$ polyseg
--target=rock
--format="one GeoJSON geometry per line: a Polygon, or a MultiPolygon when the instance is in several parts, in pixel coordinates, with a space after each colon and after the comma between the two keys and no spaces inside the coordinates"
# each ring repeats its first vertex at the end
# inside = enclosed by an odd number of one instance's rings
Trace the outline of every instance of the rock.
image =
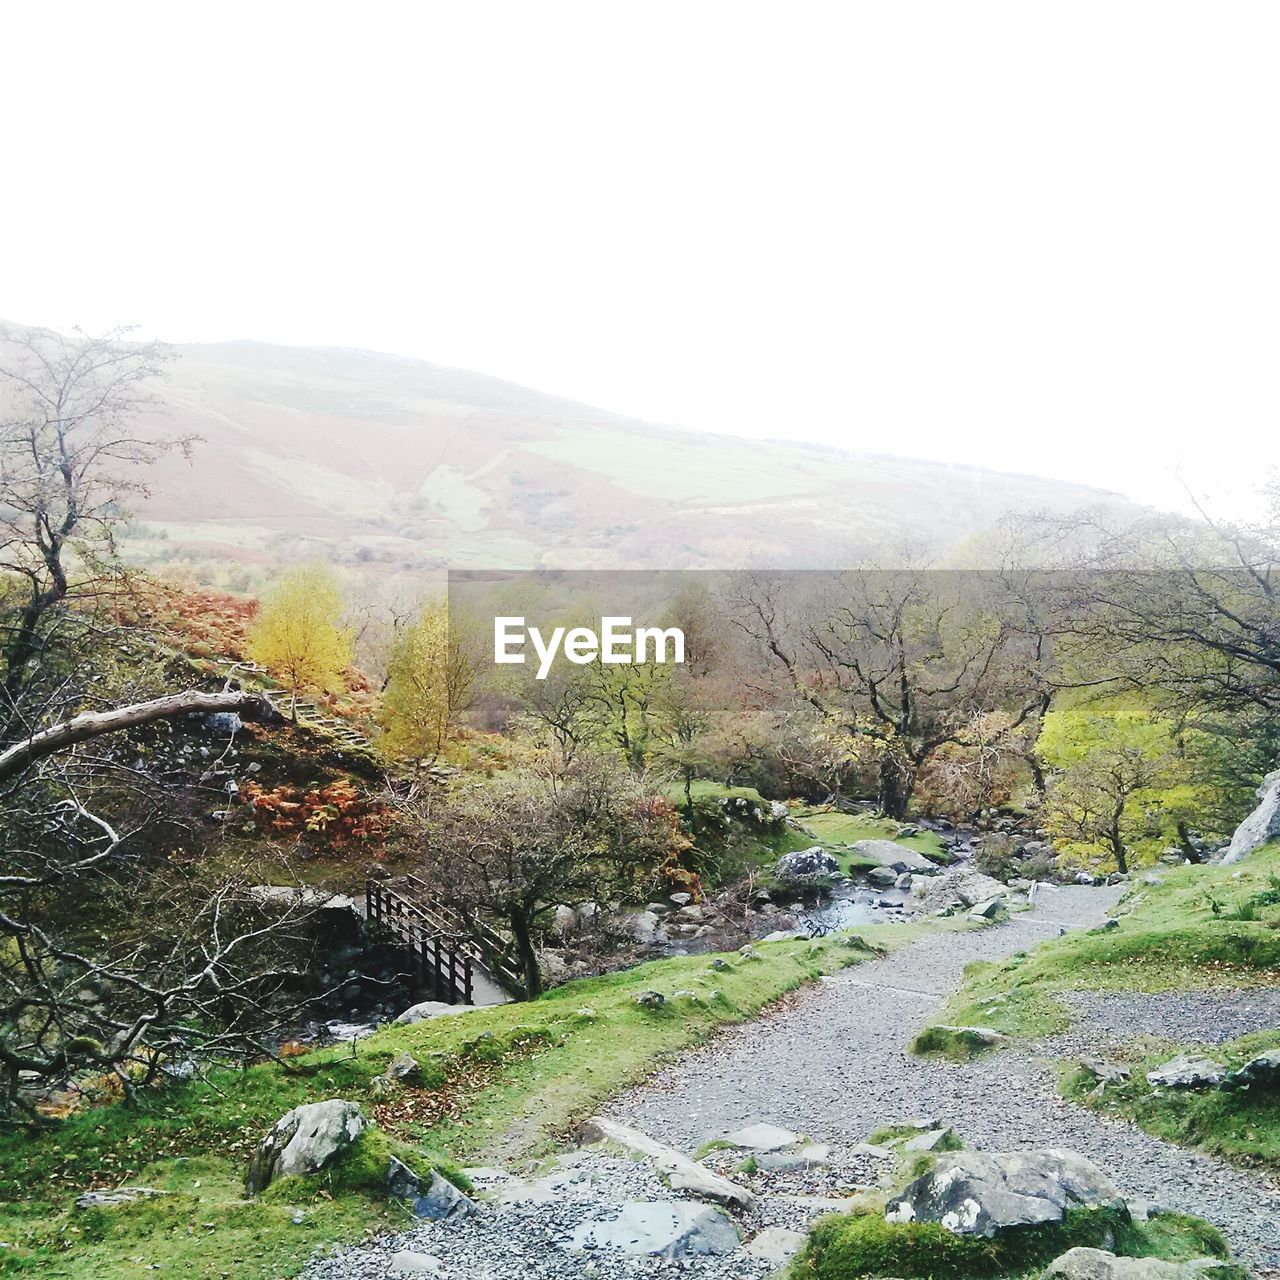
{"type": "Polygon", "coordinates": [[[1075,874],[1074,881],[1077,885],[1086,886],[1095,886],[1098,882],[1098,878],[1090,872],[1081,870],[1075,874]]]}
{"type": "Polygon", "coordinates": [[[556,905],[554,910],[552,927],[554,932],[563,937],[575,931],[578,926],[578,918],[572,907],[565,904],[556,905]]]}
{"type": "Polygon", "coordinates": [[[1280,1049],[1273,1049],[1257,1055],[1237,1070],[1229,1071],[1223,1080],[1221,1087],[1226,1090],[1243,1089],[1255,1087],[1260,1091],[1271,1091],[1280,1088],[1280,1049]]]}
{"type": "Polygon", "coordinates": [[[791,939],[802,936],[799,930],[791,929],[793,930],[776,930],[766,935],[759,940],[763,943],[768,943],[791,939]]]}
{"type": "Polygon", "coordinates": [[[650,1160],[664,1175],[672,1189],[686,1191],[695,1196],[743,1210],[751,1210],[755,1204],[755,1198],[748,1190],[698,1164],[682,1153],[660,1143],[639,1131],[602,1117],[595,1117],[585,1123],[580,1133],[580,1141],[585,1145],[607,1142],[621,1147],[633,1156],[650,1160]]]}
{"type": "Polygon", "coordinates": [[[435,1221],[452,1220],[467,1216],[475,1211],[476,1205],[460,1190],[434,1170],[425,1184],[422,1178],[397,1158],[392,1157],[388,1168],[387,1179],[387,1190],[390,1197],[405,1203],[417,1218],[435,1221]]]}
{"type": "Polygon", "coordinates": [[[779,1227],[770,1227],[758,1233],[745,1247],[744,1252],[749,1256],[774,1267],[780,1267],[802,1249],[807,1238],[805,1233],[779,1227]]]}
{"type": "Polygon", "coordinates": [[[388,1261],[389,1270],[394,1274],[416,1274],[432,1276],[443,1276],[445,1272],[444,1264],[435,1256],[418,1253],[408,1250],[401,1250],[391,1255],[388,1261]]]}
{"type": "Polygon", "coordinates": [[[797,1150],[768,1152],[753,1156],[759,1169],[772,1172],[791,1171],[823,1166],[830,1162],[831,1147],[821,1144],[813,1144],[801,1147],[797,1150]]]}
{"type": "Polygon", "coordinates": [[[719,1256],[733,1252],[739,1244],[738,1232],[732,1221],[719,1209],[683,1201],[645,1202],[624,1203],[613,1217],[585,1221],[574,1230],[569,1247],[575,1250],[597,1250],[679,1259],[710,1255],[719,1256]]]}
{"type": "Polygon", "coordinates": [[[110,1208],[151,1198],[171,1194],[163,1190],[140,1186],[124,1186],[110,1190],[85,1192],[75,1200],[75,1208],[81,1210],[96,1208],[110,1208]]]}
{"type": "Polygon", "coordinates": [[[260,1192],[278,1177],[317,1173],[335,1156],[352,1145],[368,1125],[358,1104],[338,1099],[298,1106],[282,1116],[263,1139],[251,1160],[246,1187],[250,1195],[260,1192]]]}
{"type": "Polygon", "coordinates": [[[967,866],[960,866],[929,878],[920,877],[913,881],[910,907],[918,911],[927,913],[964,907],[969,908],[1005,894],[1005,886],[998,881],[967,866]]]}
{"type": "Polygon", "coordinates": [[[1224,864],[1233,864],[1243,860],[1264,844],[1280,837],[1280,770],[1276,770],[1265,777],[1257,793],[1259,804],[1238,826],[1222,860],[1224,864]]]}
{"type": "MultiPolygon", "coordinates": [[[[646,911],[623,914],[615,920],[616,926],[620,932],[643,944],[649,944],[661,939],[661,920],[655,912],[646,911]]],[[[689,908],[685,908],[678,914],[682,919],[689,908]]]]}
{"type": "Polygon", "coordinates": [[[900,875],[893,868],[886,866],[877,866],[867,871],[867,878],[870,883],[884,887],[895,886],[900,875]]]}
{"type": "Polygon", "coordinates": [[[678,892],[670,895],[670,901],[678,907],[684,907],[690,905],[693,900],[693,895],[687,892],[678,892]]]}
{"type": "Polygon", "coordinates": [[[243,721],[237,712],[212,712],[203,715],[203,726],[209,733],[221,736],[228,736],[239,732],[243,727],[243,721]]]}
{"type": "Polygon", "coordinates": [[[894,884],[897,889],[908,892],[912,889],[914,882],[914,878],[911,872],[903,872],[897,876],[894,884]]]}
{"type": "Polygon", "coordinates": [[[452,1005],[438,1001],[424,1001],[410,1007],[395,1018],[395,1023],[401,1025],[409,1025],[439,1017],[461,1014],[473,1011],[477,1006],[465,1005],[452,1005]]]}
{"type": "Polygon", "coordinates": [[[972,906],[968,914],[971,918],[981,920],[990,920],[995,918],[1005,906],[1005,899],[1000,896],[995,896],[972,906]]]}
{"type": "Polygon", "coordinates": [[[891,869],[896,873],[911,871],[927,874],[938,870],[937,865],[923,855],[892,841],[880,839],[871,839],[854,842],[850,847],[852,852],[862,857],[872,859],[881,866],[891,869]]]}
{"type": "Polygon", "coordinates": [[[797,1146],[800,1138],[795,1133],[767,1123],[757,1123],[729,1134],[723,1139],[726,1144],[738,1149],[759,1153],[775,1152],[797,1146]]]}
{"type": "Polygon", "coordinates": [[[1131,1079],[1132,1073],[1129,1068],[1115,1064],[1109,1063],[1095,1056],[1085,1055],[1079,1059],[1081,1068],[1102,1084],[1119,1084],[1124,1083],[1131,1079]]]}
{"type": "Polygon", "coordinates": [[[914,1153],[953,1150],[962,1145],[961,1141],[953,1128],[944,1127],[931,1130],[909,1139],[903,1146],[903,1150],[914,1153]]]}
{"type": "Polygon", "coordinates": [[[841,874],[838,861],[820,846],[816,845],[806,849],[785,854],[775,863],[774,874],[778,880],[790,884],[805,884],[828,883],[841,874]]]}
{"type": "Polygon", "coordinates": [[[650,989],[637,994],[634,998],[636,1004],[644,1008],[655,1010],[660,1009],[666,1004],[666,997],[661,993],[650,989]]]}
{"type": "Polygon", "coordinates": [[[1054,1261],[1042,1275],[1041,1280],[1231,1280],[1244,1275],[1241,1269],[1230,1263],[1208,1258],[1197,1259],[1185,1262],[1168,1262],[1150,1258],[1123,1258],[1099,1249],[1078,1247],[1070,1250],[1054,1261]]]}
{"type": "Polygon", "coordinates": [[[1173,1058],[1147,1074],[1147,1082],[1156,1087],[1176,1089],[1202,1089],[1215,1088],[1224,1081],[1227,1071],[1224,1064],[1198,1054],[1183,1054],[1173,1058]]]}
{"type": "Polygon", "coordinates": [[[403,1051],[394,1056],[383,1073],[383,1078],[392,1081],[402,1081],[410,1080],[418,1076],[420,1069],[419,1062],[407,1052],[403,1051]]]}
{"type": "Polygon", "coordinates": [[[1051,1150],[1001,1154],[964,1151],[939,1157],[933,1169],[908,1185],[904,1191],[887,1205],[885,1216],[889,1222],[934,1221],[956,1234],[989,1237],[1006,1228],[1062,1222],[1069,1210],[1109,1208],[1124,1210],[1126,1202],[1115,1187],[1095,1165],[1075,1153],[1051,1150]]]}

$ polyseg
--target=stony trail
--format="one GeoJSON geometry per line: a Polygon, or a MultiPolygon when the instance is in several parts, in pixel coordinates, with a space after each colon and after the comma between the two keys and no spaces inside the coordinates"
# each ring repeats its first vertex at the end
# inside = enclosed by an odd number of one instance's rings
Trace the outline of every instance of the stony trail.
{"type": "Polygon", "coordinates": [[[766,1120],[804,1133],[821,1143],[856,1144],[877,1128],[921,1115],[953,1125],[967,1143],[990,1151],[1052,1146],[1075,1150],[1099,1163],[1126,1194],[1206,1217],[1222,1229],[1241,1256],[1253,1264],[1280,1268],[1280,1192],[1273,1179],[1146,1135],[1135,1127],[1082,1109],[1058,1097],[1051,1059],[1036,1048],[1000,1051],[965,1065],[916,1059],[904,1051],[911,1038],[959,984],[970,961],[999,959],[1030,948],[1064,928],[1090,927],[1102,921],[1123,891],[1066,887],[1042,896],[1035,910],[980,932],[929,935],[895,953],[823,980],[773,1016],[733,1029],[613,1102],[610,1114],[686,1151],[755,1120],[766,1120]]]}
{"type": "MultiPolygon", "coordinates": [[[[830,1166],[810,1174],[752,1177],[758,1207],[739,1221],[744,1243],[725,1255],[672,1260],[605,1250],[584,1254],[574,1249],[575,1233],[637,1201],[679,1207],[682,1198],[664,1185],[653,1169],[588,1149],[568,1156],[530,1182],[506,1179],[507,1192],[461,1221],[429,1222],[310,1264],[307,1280],[381,1280],[417,1269],[445,1280],[623,1280],[679,1274],[692,1280],[765,1280],[781,1262],[757,1252],[772,1233],[802,1231],[812,1218],[840,1202],[805,1198],[848,1194],[838,1189],[873,1184],[888,1171],[858,1145],[879,1127],[921,1118],[949,1123],[970,1146],[992,1151],[1061,1146],[1097,1162],[1127,1195],[1205,1216],[1223,1229],[1242,1258],[1257,1267],[1280,1267],[1280,1195],[1265,1177],[1148,1136],[1135,1128],[1071,1105],[1057,1095],[1051,1054],[1064,1052],[1062,1041],[999,1052],[965,1065],[914,1059],[904,1050],[914,1034],[960,984],[968,962],[1004,958],[1068,929],[1092,927],[1104,920],[1123,890],[1067,887],[1039,895],[1035,909],[982,931],[929,933],[883,959],[865,962],[800,991],[762,1018],[729,1030],[609,1103],[605,1113],[691,1155],[708,1142],[758,1122],[782,1126],[832,1148],[830,1166]]],[[[1124,1026],[1123,1010],[1112,1010],[1112,1025],[1097,1028],[1099,1039],[1124,1026]]],[[[1140,1023],[1143,997],[1129,996],[1126,1008],[1140,1023]]],[[[1273,1004],[1262,999],[1255,1016],[1269,1017],[1273,1004]]],[[[1071,1036],[1090,1035],[1082,1025],[1071,1036]]]]}

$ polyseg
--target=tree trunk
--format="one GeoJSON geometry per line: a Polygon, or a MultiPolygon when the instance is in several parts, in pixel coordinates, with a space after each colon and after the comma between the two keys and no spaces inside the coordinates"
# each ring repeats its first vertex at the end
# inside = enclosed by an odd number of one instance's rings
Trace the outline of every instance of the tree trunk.
{"type": "Polygon", "coordinates": [[[906,818],[915,783],[915,770],[908,762],[897,756],[888,755],[881,761],[878,784],[878,800],[880,808],[886,817],[900,822],[906,818]]]}
{"type": "Polygon", "coordinates": [[[266,712],[271,710],[262,695],[241,692],[212,694],[195,691],[189,691],[103,712],[87,712],[42,730],[0,752],[0,782],[13,777],[40,760],[92,738],[188,713],[239,712],[266,712]]]}
{"type": "Polygon", "coordinates": [[[529,921],[519,911],[512,911],[509,917],[512,933],[524,975],[526,999],[534,999],[541,995],[543,990],[542,978],[535,948],[533,943],[529,921]]]}

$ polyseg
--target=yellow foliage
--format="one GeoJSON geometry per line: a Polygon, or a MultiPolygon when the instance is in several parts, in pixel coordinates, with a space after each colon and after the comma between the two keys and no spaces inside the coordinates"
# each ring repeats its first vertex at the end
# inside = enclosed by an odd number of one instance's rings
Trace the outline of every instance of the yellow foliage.
{"type": "Polygon", "coordinates": [[[334,691],[344,684],[343,673],[352,661],[351,636],[339,623],[343,603],[336,580],[325,566],[313,563],[287,572],[264,599],[261,612],[249,635],[248,654],[284,683],[295,696],[306,690],[334,691]]]}
{"type": "Polygon", "coordinates": [[[389,661],[387,684],[383,699],[382,721],[386,731],[382,745],[388,754],[399,759],[433,760],[442,753],[454,722],[468,700],[473,674],[473,666],[450,637],[447,607],[441,602],[423,608],[418,617],[396,636],[389,661]]]}

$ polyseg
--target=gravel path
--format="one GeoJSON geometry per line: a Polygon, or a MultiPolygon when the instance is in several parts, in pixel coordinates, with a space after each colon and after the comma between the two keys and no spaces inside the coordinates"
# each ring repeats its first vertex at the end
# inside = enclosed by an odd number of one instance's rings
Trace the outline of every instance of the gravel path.
{"type": "Polygon", "coordinates": [[[1240,1255],[1254,1264],[1280,1267],[1280,1191],[1264,1177],[1157,1139],[1133,1127],[1069,1104],[1058,1096],[1051,1062],[1031,1051],[1004,1051],[963,1065],[910,1058],[904,1051],[915,1029],[929,1020],[941,999],[959,985],[965,964],[975,960],[1002,958],[1052,936],[1056,926],[1088,927],[1100,922],[1122,891],[1067,887],[1041,897],[1036,910],[979,933],[930,935],[893,955],[828,978],[777,1016],[733,1030],[616,1101],[611,1114],[686,1150],[750,1122],[765,1120],[805,1132],[820,1142],[855,1143],[880,1127],[918,1116],[946,1120],[973,1146],[993,1150],[1054,1146],[1075,1150],[1098,1162],[1127,1194],[1204,1216],[1223,1229],[1240,1255]]]}
{"type": "Polygon", "coordinates": [[[1280,1028],[1280,991],[1272,987],[1219,992],[1172,992],[1155,994],[1125,993],[1069,993],[1061,997],[1077,1016],[1070,1033],[1076,1037],[1089,1034],[1102,1035],[1123,1041],[1147,1034],[1182,1043],[1221,1044],[1250,1033],[1280,1028]]]}
{"type": "MultiPolygon", "coordinates": [[[[676,1261],[604,1251],[570,1253],[574,1230],[630,1201],[670,1202],[671,1194],[646,1166],[592,1152],[572,1153],[499,1204],[490,1202],[462,1222],[430,1223],[311,1264],[308,1280],[377,1280],[407,1274],[394,1266],[405,1250],[420,1259],[421,1273],[461,1280],[608,1280],[679,1275],[705,1280],[761,1280],[778,1265],[750,1253],[762,1228],[800,1229],[833,1201],[807,1201],[802,1194],[835,1197],[875,1183],[885,1171],[857,1147],[875,1128],[916,1118],[948,1122],[973,1146],[993,1150],[1056,1146],[1077,1150],[1100,1164],[1127,1194],[1203,1215],[1223,1228],[1242,1257],[1256,1265],[1280,1266],[1280,1195],[1264,1178],[1147,1136],[1133,1127],[1068,1104],[1057,1095],[1051,1062],[1040,1049],[1007,1050],[967,1064],[915,1060],[904,1053],[912,1034],[961,983],[964,966],[975,960],[1004,958],[1069,928],[1092,926],[1104,918],[1123,890],[1067,887],[1041,895],[1035,910],[984,931],[930,934],[886,958],[857,966],[800,992],[772,1015],[726,1032],[612,1103],[609,1114],[687,1153],[744,1126],[768,1121],[832,1146],[832,1166],[794,1184],[761,1174],[752,1180],[760,1206],[740,1224],[748,1244],[729,1255],[676,1261]]],[[[1273,1008],[1274,992],[1242,1013],[1216,997],[1212,1012],[1193,995],[1150,1015],[1135,997],[1102,1000],[1085,1011],[1104,1034],[1131,1034],[1148,1019],[1168,1029],[1171,1015],[1222,1033],[1273,1008]]]]}

